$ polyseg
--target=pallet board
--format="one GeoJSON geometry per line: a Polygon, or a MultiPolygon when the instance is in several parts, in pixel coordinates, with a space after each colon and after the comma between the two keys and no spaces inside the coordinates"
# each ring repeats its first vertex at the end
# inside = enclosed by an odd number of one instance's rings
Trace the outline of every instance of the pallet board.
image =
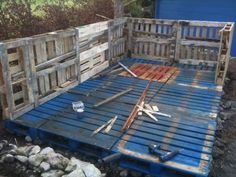
{"type": "MultiPolygon", "coordinates": [[[[152,105],[157,105],[162,113],[172,114],[171,118],[161,116],[157,116],[159,122],[155,122],[144,114],[136,118],[130,129],[124,133],[120,130],[149,81],[148,80],[118,75],[113,75],[90,80],[86,81],[78,86],[74,87],[72,90],[84,94],[64,93],[28,112],[14,120],[6,122],[6,127],[11,131],[21,135],[29,135],[33,138],[37,137],[48,143],[54,144],[68,148],[72,150],[78,150],[90,155],[95,155],[100,158],[110,154],[120,152],[123,154],[120,160],[120,165],[126,168],[130,168],[151,175],[162,174],[163,177],[166,175],[176,177],[180,174],[189,174],[195,176],[207,176],[209,172],[212,159],[212,150],[215,138],[216,124],[216,119],[219,107],[221,96],[221,92],[214,83],[214,68],[211,67],[198,69],[193,65],[177,64],[168,67],[178,68],[178,76],[172,76],[172,81],[167,83],[153,82],[147,94],[145,101],[152,105]],[[178,149],[183,149],[176,157],[164,163],[160,162],[159,158],[149,154],[148,147],[149,143],[162,144],[165,149],[173,150],[178,149]],[[119,117],[109,133],[100,132],[92,138],[91,136],[92,132],[116,115],[119,117]],[[92,107],[94,104],[107,98],[128,88],[132,88],[132,91],[104,105],[97,108],[92,107]],[[82,100],[85,105],[85,112],[80,114],[74,112],[72,108],[72,102],[82,100]]],[[[140,59],[129,59],[121,60],[126,66],[131,67],[137,65],[160,65],[160,62],[151,61],[140,59]]]]}
{"type": "Polygon", "coordinates": [[[121,57],[125,54],[125,47],[124,26],[126,22],[126,18],[119,19],[96,23],[65,30],[57,31],[33,36],[26,38],[4,41],[0,45],[1,72],[0,79],[3,81],[0,83],[1,91],[1,101],[3,112],[3,117],[13,119],[19,116],[37,106],[55,97],[78,84],[85,81],[100,72],[104,70],[114,61],[121,57]]]}
{"type": "MultiPolygon", "coordinates": [[[[168,66],[164,66],[149,64],[135,64],[130,67],[130,69],[131,71],[138,76],[138,78],[142,79],[155,81],[162,82],[167,82],[170,78],[173,75],[177,76],[178,75],[174,73],[178,73],[179,71],[177,68],[168,66]]],[[[130,75],[127,71],[123,71],[125,72],[120,73],[120,75],[125,76],[130,76],[130,75]]]]}

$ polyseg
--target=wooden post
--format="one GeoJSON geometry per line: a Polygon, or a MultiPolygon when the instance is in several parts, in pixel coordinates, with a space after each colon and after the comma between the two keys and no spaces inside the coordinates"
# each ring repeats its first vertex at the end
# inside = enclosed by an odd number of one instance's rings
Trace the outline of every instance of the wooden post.
{"type": "Polygon", "coordinates": [[[79,83],[81,83],[81,73],[80,58],[80,48],[79,37],[80,39],[79,32],[79,28],[74,29],[76,30],[76,37],[75,41],[76,53],[75,68],[75,75],[77,75],[78,84],[79,83]]]}
{"type": "Polygon", "coordinates": [[[180,55],[180,48],[181,50],[180,46],[181,44],[180,43],[181,39],[182,27],[181,21],[178,21],[177,25],[176,26],[177,29],[176,34],[177,32],[176,37],[176,42],[175,51],[175,55],[174,59],[175,61],[179,61],[180,55]]]}
{"type": "Polygon", "coordinates": [[[124,5],[123,0],[114,0],[114,18],[118,18],[123,17],[124,11],[124,5]]]}
{"type": "Polygon", "coordinates": [[[3,107],[4,115],[8,118],[12,119],[13,117],[14,108],[15,106],[13,96],[13,91],[11,77],[9,65],[7,53],[7,49],[5,44],[1,43],[0,44],[0,52],[1,58],[2,68],[4,83],[4,89],[6,97],[7,103],[7,108],[5,107],[3,107]]]}
{"type": "MultiPolygon", "coordinates": [[[[28,94],[29,103],[32,104],[36,103],[35,102],[35,99],[34,84],[37,83],[36,77],[33,77],[33,71],[32,71],[34,67],[32,68],[32,63],[33,58],[29,58],[31,57],[29,47],[30,41],[30,37],[28,40],[28,37],[25,41],[25,43],[23,47],[22,45],[23,57],[24,69],[26,77],[27,90],[28,94]]],[[[31,52],[33,52],[32,50],[31,52]]],[[[33,63],[34,65],[34,62],[33,63]]]]}
{"type": "MultiPolygon", "coordinates": [[[[29,84],[31,84],[33,97],[34,105],[36,107],[38,106],[39,96],[39,90],[38,86],[37,81],[36,66],[34,58],[34,52],[32,38],[28,40],[27,45],[28,45],[27,48],[29,49],[26,49],[26,54],[27,52],[29,56],[28,60],[29,58],[29,66],[30,74],[29,72],[31,79],[30,77],[31,81],[29,81],[29,84]]],[[[25,70],[27,70],[26,68],[25,70]]]]}
{"type": "Polygon", "coordinates": [[[133,45],[132,47],[133,40],[132,42],[133,36],[133,22],[132,18],[129,18],[128,21],[128,57],[132,57],[132,51],[133,45]]]}
{"type": "Polygon", "coordinates": [[[114,22],[112,19],[110,22],[109,20],[108,27],[108,56],[109,64],[113,63],[112,62],[112,58],[113,58],[112,54],[113,46],[112,39],[113,41],[113,32],[114,22]]]}

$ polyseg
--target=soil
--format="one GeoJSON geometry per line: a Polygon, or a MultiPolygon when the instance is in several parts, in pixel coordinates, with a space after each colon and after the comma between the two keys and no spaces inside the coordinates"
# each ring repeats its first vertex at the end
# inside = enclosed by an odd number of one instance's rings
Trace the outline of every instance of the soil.
{"type": "MultiPolygon", "coordinates": [[[[224,90],[225,94],[222,101],[226,106],[223,107],[226,109],[222,109],[223,115],[219,121],[219,129],[216,134],[216,141],[213,155],[213,159],[212,168],[209,177],[236,177],[236,60],[230,63],[230,65],[225,87],[224,90]],[[230,101],[235,101],[234,108],[229,108],[231,107],[226,104],[230,101]],[[225,116],[229,114],[231,116],[225,116]]],[[[55,147],[55,151],[59,152],[67,157],[74,156],[79,159],[93,163],[103,172],[107,174],[107,177],[119,177],[121,172],[124,172],[124,170],[119,168],[117,164],[111,164],[114,166],[102,166],[97,163],[97,159],[90,157],[85,156],[82,154],[76,153],[72,153],[66,150],[55,147]]],[[[4,130],[3,126],[0,120],[0,140],[5,139],[11,143],[19,145],[23,145],[27,144],[23,137],[16,137],[4,130]]],[[[10,166],[7,168],[0,167],[0,177],[15,177],[15,175],[12,171],[10,166]]],[[[47,146],[42,144],[41,144],[42,147],[47,146]]],[[[143,176],[141,175],[133,175],[136,176],[143,176]]],[[[128,176],[133,176],[132,174],[128,176]]]]}
{"type": "Polygon", "coordinates": [[[223,116],[223,120],[219,121],[221,126],[217,132],[217,134],[215,146],[215,150],[213,156],[213,164],[211,172],[209,176],[212,177],[235,177],[236,175],[236,101],[235,103],[236,97],[236,60],[235,60],[230,63],[228,71],[226,84],[224,88],[225,94],[223,98],[224,103],[229,103],[230,101],[234,101],[234,108],[230,108],[226,106],[226,109],[221,112],[228,114],[228,118],[225,116],[223,116]]]}

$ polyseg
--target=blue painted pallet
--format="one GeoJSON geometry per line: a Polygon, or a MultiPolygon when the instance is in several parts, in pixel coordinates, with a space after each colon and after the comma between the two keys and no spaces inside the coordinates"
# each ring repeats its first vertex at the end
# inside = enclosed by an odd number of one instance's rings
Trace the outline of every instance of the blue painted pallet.
{"type": "MultiPolygon", "coordinates": [[[[209,171],[212,158],[212,150],[216,126],[216,118],[221,97],[221,93],[214,84],[214,73],[212,67],[199,68],[191,66],[176,64],[175,67],[180,67],[180,71],[168,84],[153,82],[145,101],[158,106],[162,112],[173,115],[171,119],[162,116],[158,116],[158,122],[153,122],[147,115],[138,116],[128,131],[122,133],[121,128],[129,115],[146,86],[148,81],[144,80],[119,76],[114,76],[111,81],[109,77],[105,77],[87,81],[72,89],[86,93],[91,93],[89,97],[81,95],[68,93],[64,93],[32,110],[15,120],[6,122],[6,127],[11,131],[20,135],[29,135],[33,138],[37,137],[46,142],[58,145],[99,157],[103,157],[108,154],[119,152],[123,153],[120,163],[121,166],[132,169],[155,176],[176,176],[186,174],[190,174],[196,176],[207,176],[209,171]],[[157,157],[150,155],[147,148],[150,143],[158,144],[162,144],[165,150],[183,149],[176,157],[165,163],[161,163],[157,157]],[[108,121],[117,114],[118,118],[108,135],[102,132],[93,137],[90,136],[94,130],[108,121]],[[127,88],[134,88],[131,92],[109,103],[97,108],[93,108],[94,104],[127,88]],[[85,113],[77,114],[72,110],[71,103],[80,100],[85,103],[85,113]]],[[[162,64],[159,62],[140,59],[126,59],[121,62],[129,66],[136,63],[162,64]]]]}

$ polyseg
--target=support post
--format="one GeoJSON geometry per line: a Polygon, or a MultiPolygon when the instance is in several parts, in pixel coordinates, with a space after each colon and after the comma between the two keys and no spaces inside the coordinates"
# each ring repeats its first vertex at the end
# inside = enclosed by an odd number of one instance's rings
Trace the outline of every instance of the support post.
{"type": "Polygon", "coordinates": [[[7,103],[5,108],[5,106],[2,108],[4,112],[4,116],[7,118],[13,119],[13,114],[15,105],[14,102],[13,95],[13,91],[11,77],[7,53],[7,48],[5,44],[1,43],[0,44],[0,52],[2,68],[2,71],[4,83],[3,91],[4,90],[6,97],[6,99],[7,103]]]}
{"type": "Polygon", "coordinates": [[[114,21],[112,20],[110,20],[108,24],[108,56],[109,64],[113,63],[112,62],[112,59],[113,55],[112,57],[113,45],[112,41],[113,39],[113,33],[114,21]]]}
{"type": "MultiPolygon", "coordinates": [[[[33,77],[33,69],[35,69],[35,67],[32,67],[32,62],[31,64],[33,57],[31,60],[30,55],[29,45],[30,43],[30,39],[27,38],[25,41],[25,44],[22,46],[23,56],[24,69],[26,77],[27,90],[28,94],[28,99],[30,104],[34,104],[35,102],[35,96],[34,87],[36,82],[36,77],[33,77]]],[[[34,72],[36,72],[35,70],[34,72]]]]}
{"type": "Polygon", "coordinates": [[[79,28],[74,29],[76,30],[76,31],[75,35],[76,33],[75,41],[76,49],[76,53],[75,68],[75,73],[77,76],[78,83],[81,83],[81,73],[80,58],[80,48],[79,44],[80,46],[79,39],[79,28]]]}
{"type": "Polygon", "coordinates": [[[176,42],[175,51],[175,55],[174,59],[175,61],[179,61],[180,57],[180,47],[181,43],[180,45],[181,39],[182,26],[181,21],[178,21],[176,27],[176,42]]]}
{"type": "Polygon", "coordinates": [[[132,45],[133,41],[132,43],[133,35],[133,21],[130,17],[128,20],[128,57],[132,57],[132,49],[133,47],[132,45]]]}

